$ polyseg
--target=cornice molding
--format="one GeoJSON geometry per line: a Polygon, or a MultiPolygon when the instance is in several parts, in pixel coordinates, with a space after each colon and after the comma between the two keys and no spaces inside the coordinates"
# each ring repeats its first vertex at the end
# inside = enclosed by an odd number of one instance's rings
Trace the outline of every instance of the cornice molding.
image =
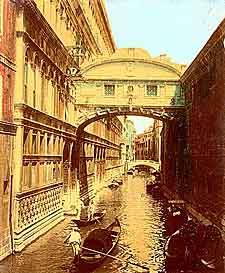
{"type": "Polygon", "coordinates": [[[90,64],[87,66],[81,69],[81,70],[79,73],[79,75],[81,75],[85,73],[89,70],[95,67],[100,66],[105,64],[109,64],[127,62],[142,63],[147,64],[151,64],[163,67],[164,68],[166,68],[170,70],[176,74],[180,77],[182,73],[176,69],[176,68],[169,64],[153,60],[149,59],[150,60],[145,59],[141,59],[137,58],[138,59],[132,58],[117,58],[113,59],[101,60],[100,61],[90,64]]]}

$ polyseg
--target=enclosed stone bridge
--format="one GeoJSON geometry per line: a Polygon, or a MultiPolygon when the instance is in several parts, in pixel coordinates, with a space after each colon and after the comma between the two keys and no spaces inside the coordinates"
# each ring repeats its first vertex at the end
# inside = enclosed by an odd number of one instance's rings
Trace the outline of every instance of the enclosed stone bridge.
{"type": "Polygon", "coordinates": [[[124,115],[128,115],[143,116],[163,120],[171,120],[181,112],[183,111],[184,103],[184,96],[180,81],[180,77],[185,67],[184,65],[174,64],[167,55],[162,55],[152,58],[147,51],[139,48],[123,48],[117,50],[112,56],[99,59],[88,63],[84,63],[81,70],[72,78],[71,87],[71,92],[76,100],[77,115],[75,119],[78,128],[78,132],[83,129],[89,124],[102,118],[124,115]]]}

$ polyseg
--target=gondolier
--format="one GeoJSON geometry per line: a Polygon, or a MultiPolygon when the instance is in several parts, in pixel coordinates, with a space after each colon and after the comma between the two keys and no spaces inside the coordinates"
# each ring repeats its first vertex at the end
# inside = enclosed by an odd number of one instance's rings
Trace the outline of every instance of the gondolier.
{"type": "Polygon", "coordinates": [[[73,251],[74,257],[75,262],[79,262],[79,258],[81,246],[81,236],[79,231],[81,230],[77,227],[79,226],[74,226],[72,229],[71,233],[69,235],[66,239],[65,242],[68,241],[71,246],[73,251]]]}
{"type": "Polygon", "coordinates": [[[89,203],[88,210],[88,221],[90,221],[93,217],[95,208],[93,199],[91,199],[89,203]]]}

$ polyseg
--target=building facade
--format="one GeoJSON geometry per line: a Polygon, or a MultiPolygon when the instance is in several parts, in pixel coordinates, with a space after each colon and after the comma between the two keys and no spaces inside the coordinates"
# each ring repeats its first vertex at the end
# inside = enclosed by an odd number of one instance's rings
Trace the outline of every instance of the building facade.
{"type": "Polygon", "coordinates": [[[106,183],[110,182],[114,177],[122,174],[124,170],[124,162],[122,158],[122,149],[121,145],[123,141],[123,125],[121,121],[116,117],[112,119],[102,119],[98,121],[94,122],[87,126],[83,134],[83,138],[80,156],[79,175],[80,185],[87,188],[81,188],[83,199],[91,198],[104,187],[106,183]]]}
{"type": "Polygon", "coordinates": [[[161,157],[161,131],[163,126],[162,122],[158,120],[154,120],[153,124],[144,130],[144,132],[140,134],[137,134],[134,140],[135,152],[135,159],[138,160],[149,160],[160,161],[161,157]]]}
{"type": "Polygon", "coordinates": [[[135,152],[133,143],[136,132],[136,129],[133,121],[129,120],[125,115],[123,123],[124,125],[124,137],[126,149],[126,161],[128,161],[129,162],[134,160],[135,158],[135,152]]]}
{"type": "Polygon", "coordinates": [[[13,123],[13,98],[14,92],[15,72],[16,68],[15,63],[15,46],[16,42],[15,27],[15,23],[14,19],[16,15],[15,3],[12,1],[5,0],[1,1],[0,10],[0,148],[0,191],[0,260],[2,259],[12,252],[13,244],[12,240],[13,236],[13,231],[12,227],[13,223],[12,215],[13,201],[13,180],[14,176],[13,165],[13,143],[16,131],[16,127],[13,123]]]}
{"type": "MultiPolygon", "coordinates": [[[[146,50],[130,48],[117,50],[112,35],[103,0],[96,1],[64,0],[25,0],[11,1],[4,1],[3,11],[7,11],[2,25],[8,30],[2,33],[1,45],[2,105],[2,142],[9,147],[7,155],[2,149],[2,176],[3,186],[0,193],[2,204],[1,215],[4,219],[1,228],[3,239],[1,249],[5,256],[13,250],[19,251],[64,218],[64,212],[75,214],[80,196],[84,196],[86,204],[106,182],[124,172],[124,143],[128,142],[128,148],[125,152],[125,159],[132,159],[131,138],[133,133],[124,139],[124,121],[106,111],[116,108],[116,116],[121,107],[131,114],[134,107],[141,113],[144,107],[150,111],[164,107],[169,111],[183,107],[183,95],[179,80],[185,66],[173,63],[165,54],[152,58],[146,50]],[[103,119],[98,118],[98,111],[103,109],[107,112],[103,119]],[[89,119],[89,114],[95,113],[95,119],[89,119]],[[13,85],[16,89],[13,95],[13,85]],[[6,220],[5,215],[11,215],[6,220]],[[88,121],[84,127],[84,120],[88,121]],[[10,161],[12,156],[14,164],[10,161]],[[17,128],[12,124],[13,120],[17,128]]],[[[133,124],[126,124],[128,132],[133,124]]],[[[163,118],[164,112],[158,115],[163,118]]]]}
{"type": "Polygon", "coordinates": [[[183,185],[183,190],[187,199],[189,200],[204,214],[225,230],[224,192],[225,190],[224,177],[224,168],[225,156],[224,149],[225,123],[224,98],[225,94],[224,90],[225,84],[225,50],[224,46],[225,34],[225,20],[223,20],[205,45],[181,78],[185,94],[186,108],[186,116],[185,133],[187,141],[184,156],[185,159],[183,185]]]}
{"type": "MultiPolygon", "coordinates": [[[[83,63],[94,60],[101,55],[111,55],[115,50],[115,44],[112,37],[103,1],[41,0],[21,0],[16,2],[16,54],[16,64],[17,70],[15,82],[16,89],[14,99],[14,119],[17,126],[14,155],[15,162],[14,171],[14,222],[13,226],[14,234],[14,250],[19,251],[32,241],[64,218],[64,211],[75,211],[76,200],[85,186],[79,184],[83,182],[80,175],[75,163],[77,158],[76,131],[76,120],[78,113],[76,106],[76,88],[71,80],[72,76],[78,71],[83,63]]],[[[86,134],[84,140],[93,139],[92,135],[86,134]]]]}

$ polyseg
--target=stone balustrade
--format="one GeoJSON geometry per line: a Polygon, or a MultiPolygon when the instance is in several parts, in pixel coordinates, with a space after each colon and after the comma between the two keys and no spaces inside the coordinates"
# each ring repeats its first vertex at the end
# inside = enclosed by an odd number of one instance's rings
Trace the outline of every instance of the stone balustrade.
{"type": "Polygon", "coordinates": [[[58,211],[62,210],[62,188],[63,184],[61,182],[56,184],[52,184],[36,189],[30,190],[25,192],[19,193],[16,196],[17,206],[18,218],[16,230],[19,232],[23,230],[54,213],[58,211]]]}

